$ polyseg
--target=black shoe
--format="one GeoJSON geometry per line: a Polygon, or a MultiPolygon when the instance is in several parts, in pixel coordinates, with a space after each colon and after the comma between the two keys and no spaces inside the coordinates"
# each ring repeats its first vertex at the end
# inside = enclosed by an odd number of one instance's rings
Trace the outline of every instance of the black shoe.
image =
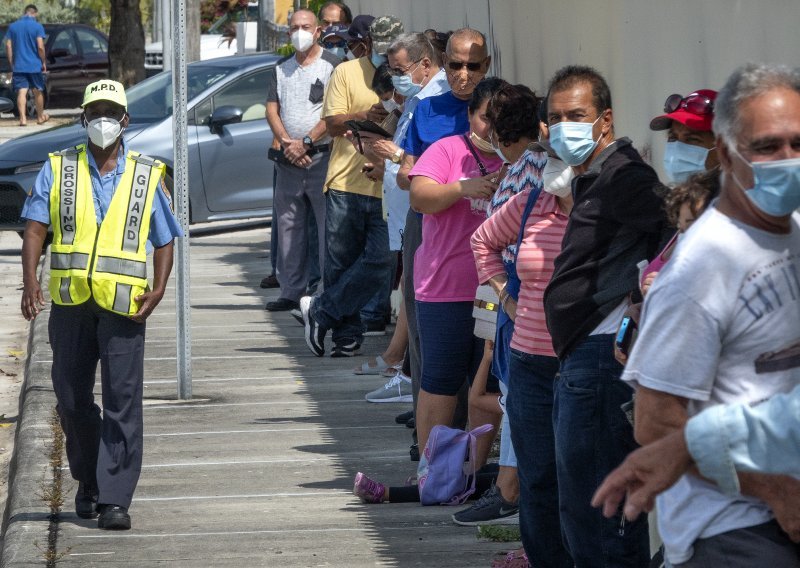
{"type": "Polygon", "coordinates": [[[409,420],[413,419],[414,415],[413,410],[399,414],[395,418],[395,422],[398,424],[406,424],[409,420]]]}
{"type": "Polygon", "coordinates": [[[321,327],[311,314],[312,296],[304,296],[300,301],[299,306],[305,329],[304,335],[306,343],[311,352],[318,357],[322,357],[325,352],[325,347],[324,343],[327,330],[321,327]]]}
{"type": "Polygon", "coordinates": [[[78,517],[86,519],[91,519],[97,516],[97,499],[98,493],[97,489],[87,487],[84,483],[80,482],[75,498],[75,510],[78,517]]]}
{"type": "Polygon", "coordinates": [[[336,344],[332,350],[331,357],[335,358],[352,357],[362,354],[360,349],[361,344],[354,340],[344,344],[336,344]]]}
{"type": "Polygon", "coordinates": [[[407,421],[405,425],[409,428],[414,429],[416,428],[415,418],[413,417],[407,421]]]}
{"type": "Polygon", "coordinates": [[[413,462],[419,462],[420,460],[419,446],[416,442],[410,446],[410,460],[413,462]]]}
{"type": "Polygon", "coordinates": [[[285,298],[280,298],[277,300],[266,303],[265,309],[269,311],[287,311],[299,308],[299,303],[295,301],[285,298]]]}
{"type": "Polygon", "coordinates": [[[273,274],[261,279],[260,286],[262,288],[276,288],[280,287],[277,277],[273,274]]]}
{"type": "Polygon", "coordinates": [[[98,507],[100,514],[98,521],[98,528],[108,530],[129,530],[131,527],[131,520],[126,508],[116,505],[109,504],[98,507]]]}

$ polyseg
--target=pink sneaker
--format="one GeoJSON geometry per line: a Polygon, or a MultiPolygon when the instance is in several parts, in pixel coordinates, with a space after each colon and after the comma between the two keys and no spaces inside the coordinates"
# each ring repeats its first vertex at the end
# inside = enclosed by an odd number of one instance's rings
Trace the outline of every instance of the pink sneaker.
{"type": "Polygon", "coordinates": [[[382,484],[371,479],[361,472],[357,472],[354,481],[353,494],[361,499],[365,503],[382,503],[385,492],[385,486],[382,484]]]}

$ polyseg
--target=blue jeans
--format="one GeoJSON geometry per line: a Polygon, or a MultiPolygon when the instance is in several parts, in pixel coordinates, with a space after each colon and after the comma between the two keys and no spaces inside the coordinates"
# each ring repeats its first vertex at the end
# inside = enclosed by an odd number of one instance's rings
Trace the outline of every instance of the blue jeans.
{"type": "Polygon", "coordinates": [[[389,269],[385,275],[384,281],[381,287],[377,292],[368,302],[360,312],[361,319],[365,323],[386,324],[391,313],[391,294],[396,274],[397,262],[397,253],[389,251],[389,269]]]}
{"type": "Polygon", "coordinates": [[[382,215],[381,199],[357,194],[328,189],[326,196],[326,248],[323,279],[324,290],[312,304],[312,316],[323,328],[332,330],[332,340],[336,344],[362,343],[364,330],[359,312],[385,283],[386,273],[389,269],[388,238],[388,227],[382,215]]]}
{"type": "Polygon", "coordinates": [[[573,563],[563,543],[559,510],[558,480],[556,470],[556,451],[553,427],[553,388],[559,367],[558,358],[524,353],[514,349],[509,349],[509,394],[506,403],[506,411],[510,422],[512,442],[516,455],[520,486],[519,511],[522,542],[531,565],[536,567],[571,568],[573,563]]]}
{"type": "Polygon", "coordinates": [[[553,419],[556,444],[556,461],[562,529],[568,549],[577,567],[647,567],[650,559],[647,517],[643,515],[633,522],[624,521],[620,513],[608,519],[590,505],[592,495],[604,478],[623,461],[627,454],[636,449],[632,428],[620,406],[631,400],[633,390],[619,379],[623,368],[613,356],[613,334],[588,336],[562,361],[555,387],[553,419]]]}

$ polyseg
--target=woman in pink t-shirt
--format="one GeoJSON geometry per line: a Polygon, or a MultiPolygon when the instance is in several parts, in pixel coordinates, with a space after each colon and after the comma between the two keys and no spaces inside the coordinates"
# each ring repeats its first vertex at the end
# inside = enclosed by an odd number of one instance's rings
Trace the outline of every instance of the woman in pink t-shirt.
{"type": "MultiPolygon", "coordinates": [[[[450,425],[453,419],[458,393],[464,384],[472,380],[482,357],[483,341],[473,335],[472,306],[478,279],[470,245],[470,237],[485,218],[489,200],[497,187],[496,172],[501,168],[502,161],[487,141],[486,105],[493,95],[505,82],[496,78],[486,78],[476,87],[468,107],[470,133],[448,137],[438,141],[422,154],[408,176],[412,179],[410,197],[411,206],[423,214],[422,242],[415,255],[414,280],[422,366],[421,386],[416,414],[417,433],[420,448],[424,448],[431,430],[436,425],[450,425]]],[[[483,424],[484,417],[472,417],[470,423],[483,424]]],[[[489,391],[499,391],[495,380],[493,385],[486,385],[489,391]]],[[[478,454],[485,456],[489,449],[485,447],[478,454]]],[[[498,422],[496,416],[487,421],[498,422]]]]}

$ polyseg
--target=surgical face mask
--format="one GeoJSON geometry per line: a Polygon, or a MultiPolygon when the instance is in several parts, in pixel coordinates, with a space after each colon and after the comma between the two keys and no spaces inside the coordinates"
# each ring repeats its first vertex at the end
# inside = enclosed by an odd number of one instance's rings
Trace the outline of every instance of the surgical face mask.
{"type": "Polygon", "coordinates": [[[100,117],[87,123],[87,129],[89,140],[98,147],[105,149],[114,143],[122,133],[123,130],[120,122],[112,118],[104,117],[100,117]]]}
{"type": "Polygon", "coordinates": [[[549,127],[550,137],[549,142],[556,154],[567,164],[571,166],[578,166],[585,162],[596,147],[597,143],[593,138],[592,131],[594,124],[601,118],[599,117],[593,123],[575,122],[559,122],[549,127]]]}
{"type": "Polygon", "coordinates": [[[389,113],[393,112],[395,110],[399,109],[401,105],[396,102],[393,97],[387,100],[382,100],[381,103],[385,110],[389,113]]]}
{"type": "Polygon", "coordinates": [[[473,132],[470,132],[470,141],[474,144],[476,148],[486,153],[492,153],[496,151],[495,147],[488,141],[482,138],[473,132]]]}
{"type": "Polygon", "coordinates": [[[357,57],[352,49],[349,49],[346,54],[346,59],[351,61],[359,58],[357,57]]]}
{"type": "Polygon", "coordinates": [[[300,29],[292,33],[290,37],[293,47],[299,52],[306,52],[314,45],[314,34],[308,31],[300,29]]]}
{"type": "Polygon", "coordinates": [[[557,158],[549,157],[542,174],[543,180],[543,188],[545,192],[549,193],[562,198],[569,196],[571,193],[571,182],[574,176],[574,172],[572,168],[557,158]]]}
{"type": "Polygon", "coordinates": [[[328,48],[328,50],[331,54],[340,59],[345,59],[346,55],[347,55],[345,51],[344,47],[338,46],[336,47],[328,48]]]}
{"type": "Polygon", "coordinates": [[[419,93],[423,87],[422,85],[413,83],[411,76],[406,74],[399,76],[391,76],[392,83],[396,91],[408,99],[419,93]]]}
{"type": "Polygon", "coordinates": [[[387,55],[381,55],[374,52],[369,56],[373,65],[376,69],[388,61],[387,55]]]}
{"type": "Polygon", "coordinates": [[[750,166],[753,172],[754,184],[752,188],[745,188],[736,176],[732,174],[735,181],[757,208],[769,215],[777,217],[788,216],[800,207],[800,158],[760,162],[748,162],[736,149],[732,150],[742,161],[750,166]]]}
{"type": "Polygon", "coordinates": [[[707,157],[710,149],[677,141],[669,141],[666,145],[666,149],[664,155],[664,167],[669,180],[675,183],[681,183],[685,181],[693,174],[704,171],[707,157]]]}

